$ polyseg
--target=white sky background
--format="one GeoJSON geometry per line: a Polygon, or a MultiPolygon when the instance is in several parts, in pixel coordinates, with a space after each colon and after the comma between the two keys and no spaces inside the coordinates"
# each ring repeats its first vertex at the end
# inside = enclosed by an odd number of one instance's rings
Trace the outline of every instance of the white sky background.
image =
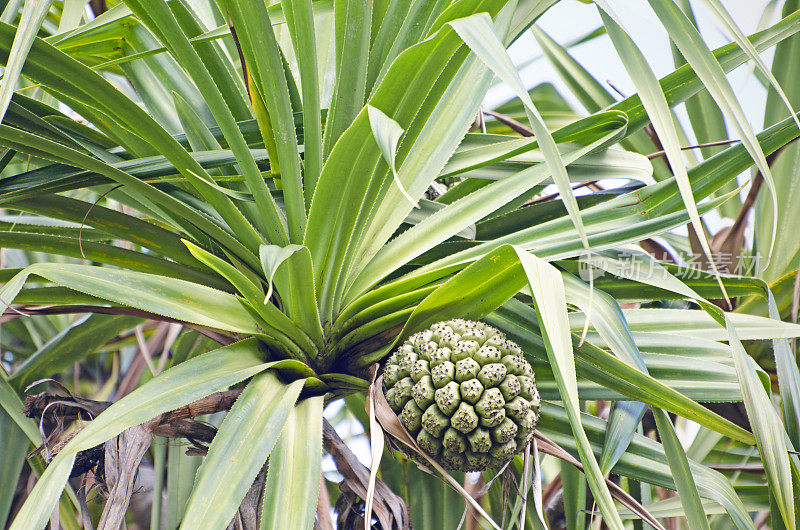
{"type": "MultiPolygon", "coordinates": [[[[645,0],[607,0],[627,31],[642,52],[659,79],[675,70],[667,33],[645,0]]],[[[616,97],[616,92],[608,83],[612,84],[626,95],[636,93],[635,89],[608,36],[604,35],[570,49],[569,53],[616,97]]],[[[536,24],[561,45],[601,27],[601,21],[595,6],[574,0],[563,0],[548,10],[536,24]]],[[[746,64],[728,74],[729,81],[754,131],[759,133],[763,128],[766,91],[752,74],[752,65],[746,64]]],[[[524,84],[529,88],[544,82],[551,82],[576,110],[586,112],[546,59],[542,58],[519,71],[524,84]]],[[[722,0],[723,5],[746,36],[756,31],[769,0],[722,0]]],[[[702,35],[711,50],[731,42],[714,16],[695,0],[691,2],[702,35]]],[[[527,32],[508,50],[515,64],[524,64],[533,58],[541,56],[541,50],[531,33],[527,32]]],[[[487,107],[513,98],[512,92],[502,84],[490,89],[485,101],[487,107]]],[[[716,212],[711,212],[703,217],[713,232],[731,224],[733,220],[720,219],[716,212]]],[[[680,105],[675,110],[691,142],[695,143],[684,106],[680,105]]],[[[779,20],[783,3],[781,0],[766,25],[771,25],[779,20]]],[[[761,55],[762,60],[770,67],[773,53],[772,48],[761,55]]],[[[744,234],[749,245],[752,240],[752,222],[744,234]]],[[[747,182],[749,176],[739,175],[739,183],[747,182]]],[[[674,232],[686,235],[686,227],[681,227],[674,232]]],[[[748,188],[740,192],[742,199],[746,196],[748,188]]],[[[577,194],[586,193],[580,189],[577,194]]]]}
{"type": "MultiPolygon", "coordinates": [[[[673,71],[674,66],[667,34],[645,0],[608,0],[622,22],[625,29],[640,48],[659,78],[673,71]]],[[[548,10],[536,24],[561,45],[599,27],[601,23],[596,7],[573,0],[563,0],[548,10]]],[[[608,37],[604,35],[571,49],[570,53],[602,83],[609,81],[628,95],[635,92],[634,86],[618,58],[608,37]]],[[[765,91],[752,76],[747,76],[748,68],[744,65],[729,75],[730,82],[754,128],[761,131],[765,91]]],[[[754,33],[768,0],[722,0],[723,4],[746,35],[754,33]]],[[[571,97],[569,91],[545,58],[520,71],[523,82],[530,88],[544,81],[551,81],[578,110],[582,108],[575,98],[571,97]]],[[[730,42],[719,28],[717,20],[696,2],[692,2],[701,32],[711,50],[730,42]]],[[[531,33],[527,31],[509,50],[515,63],[520,64],[542,53],[531,33]]],[[[501,85],[491,90],[486,99],[487,104],[501,102],[511,98],[511,91],[501,85]]],[[[762,58],[768,65],[771,61],[772,52],[762,54],[762,58]]],[[[772,22],[777,21],[781,10],[776,10],[772,22]]]]}

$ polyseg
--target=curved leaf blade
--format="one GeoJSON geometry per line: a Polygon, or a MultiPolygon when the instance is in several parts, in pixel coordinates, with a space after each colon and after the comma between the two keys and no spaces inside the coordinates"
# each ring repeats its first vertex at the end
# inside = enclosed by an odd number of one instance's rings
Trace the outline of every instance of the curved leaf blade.
{"type": "Polygon", "coordinates": [[[293,408],[305,381],[299,380],[287,385],[281,382],[275,373],[265,372],[253,378],[233,406],[220,427],[198,472],[194,489],[189,499],[180,529],[207,528],[225,528],[233,518],[242,500],[270,453],[293,408]]]}
{"type": "Polygon", "coordinates": [[[270,454],[267,481],[265,488],[261,525],[261,530],[309,529],[313,526],[317,507],[322,452],[323,396],[304,399],[293,408],[277,443],[270,454]],[[292,508],[286,509],[286,500],[291,498],[292,508]]]}
{"type": "Polygon", "coordinates": [[[194,358],[169,369],[140,387],[107,409],[75,436],[52,460],[28,497],[11,526],[12,530],[39,529],[44,527],[66,483],[77,453],[104,442],[129,427],[149,421],[159,414],[178,408],[255,375],[269,367],[271,363],[265,363],[256,339],[248,339],[194,358]]]}
{"type": "Polygon", "coordinates": [[[38,263],[25,268],[0,289],[0,308],[5,310],[17,295],[28,276],[35,275],[77,291],[141,310],[211,328],[253,335],[261,332],[259,325],[236,296],[209,287],[179,279],[131,271],[83,265],[54,263],[38,263]]]}

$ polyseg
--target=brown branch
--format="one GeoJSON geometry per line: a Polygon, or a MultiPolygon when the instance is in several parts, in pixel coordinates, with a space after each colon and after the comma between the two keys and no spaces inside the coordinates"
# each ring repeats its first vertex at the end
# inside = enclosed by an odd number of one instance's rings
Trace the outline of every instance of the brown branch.
{"type": "MultiPolygon", "coordinates": [[[[25,402],[24,414],[30,418],[40,419],[45,412],[66,421],[71,421],[77,419],[82,411],[87,412],[94,418],[114,403],[107,401],[95,401],[74,396],[68,397],[47,393],[41,393],[36,395],[26,397],[25,402]]],[[[242,391],[242,388],[214,393],[173,411],[165,412],[159,416],[158,426],[177,421],[189,419],[230,409],[242,391]]]]}
{"type": "Polygon", "coordinates": [[[238,398],[242,391],[242,389],[231,390],[218,392],[196,401],[185,406],[169,412],[163,413],[160,418],[160,424],[170,423],[175,421],[189,419],[230,409],[238,398]]]}
{"type": "Polygon", "coordinates": [[[89,0],[89,5],[93,12],[95,17],[100,15],[107,11],[106,0],[89,0]]]}
{"type": "MultiPolygon", "coordinates": [[[[694,145],[680,147],[681,150],[685,150],[702,149],[702,148],[720,146],[729,145],[741,141],[737,139],[731,139],[725,140],[717,141],[694,145]]],[[[652,160],[653,159],[666,156],[666,152],[663,149],[647,155],[646,156],[647,158],[652,160]]]]}
{"type": "MultiPolygon", "coordinates": [[[[146,423],[153,434],[169,438],[184,438],[203,448],[199,443],[211,443],[216,433],[216,428],[201,422],[188,420],[204,415],[231,409],[243,389],[236,389],[215,393],[175,410],[164,413],[146,423]]],[[[51,433],[48,438],[59,437],[62,426],[79,418],[93,419],[114,403],[106,401],[96,401],[73,396],[64,396],[46,393],[26,397],[23,413],[28,417],[36,419],[51,433]]],[[[83,474],[96,466],[102,456],[103,443],[98,446],[78,453],[72,476],[83,474]]],[[[66,444],[76,431],[54,443],[50,451],[50,455],[55,455],[66,444]]],[[[43,447],[36,450],[42,451],[43,447]]]]}
{"type": "Polygon", "coordinates": [[[487,109],[483,109],[482,112],[495,118],[501,123],[507,126],[519,134],[525,137],[534,137],[535,133],[529,127],[510,117],[492,110],[487,109]]]}
{"type": "MultiPolygon", "coordinates": [[[[327,420],[323,420],[323,447],[332,457],[340,474],[344,477],[340,485],[342,494],[336,504],[341,520],[349,520],[352,524],[359,520],[363,526],[363,501],[366,497],[370,473],[369,469],[361,463],[327,420]]],[[[379,477],[375,482],[373,510],[383,529],[391,530],[410,530],[410,521],[408,511],[403,499],[394,493],[379,477]]]]}
{"type": "MultiPolygon", "coordinates": [[[[663,526],[637,501],[623,489],[608,478],[605,481],[612,496],[627,508],[634,512],[642,519],[655,528],[665,530],[663,526]]],[[[539,449],[542,453],[554,456],[569,463],[584,473],[583,465],[573,456],[538,430],[535,430],[534,435],[539,444],[539,449]]]]}

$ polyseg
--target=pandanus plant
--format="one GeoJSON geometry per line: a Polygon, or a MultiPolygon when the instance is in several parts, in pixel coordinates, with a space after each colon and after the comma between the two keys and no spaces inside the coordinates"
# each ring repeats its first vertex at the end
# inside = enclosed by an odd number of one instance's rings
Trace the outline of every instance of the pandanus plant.
{"type": "MultiPolygon", "coordinates": [[[[18,474],[30,446],[43,443],[38,427],[21,413],[21,395],[29,382],[58,375],[121,331],[147,319],[181,324],[221,343],[206,353],[176,346],[167,368],[65,435],[13,520],[12,528],[42,528],[60,500],[70,513],[69,479],[79,455],[127,432],[133,468],[124,468],[102,515],[101,526],[117,528],[123,520],[137,464],[169,418],[210,395],[226,399],[229,411],[214,434],[175,524],[185,528],[225,528],[269,460],[259,508],[261,528],[311,528],[315,521],[323,450],[323,406],[341,396],[366,396],[374,459],[364,518],[369,522],[384,428],[405,454],[457,484],[428,453],[417,452],[397,419],[380,391],[396,384],[400,353],[420,352],[417,340],[457,319],[483,320],[503,354],[523,355],[537,376],[527,401],[542,398],[537,437],[524,436],[510,468],[521,473],[523,486],[539,478],[529,440],[569,463],[561,472],[565,491],[577,492],[573,464],[582,468],[599,515],[609,528],[623,529],[622,517],[642,517],[659,528],[660,524],[636,499],[643,483],[677,490],[680,500],[655,513],[687,516],[691,528],[708,528],[708,514],[723,512],[735,528],[756,528],[747,510],[772,508],[773,524],[795,529],[800,375],[786,339],[800,335],[798,326],[784,322],[764,281],[720,274],[712,261],[694,276],[643,251],[644,243],[688,223],[702,253],[712,254],[699,217],[736,196],[736,176],[754,166],[779,206],[768,159],[800,135],[789,101],[758,55],[800,30],[800,14],[788,8],[779,22],[745,39],[717,0],[704,1],[736,41],[712,52],[702,44],[686,1],[648,0],[686,64],[659,81],[604,0],[595,2],[607,32],[639,93],[616,102],[567,52],[534,24],[555,0],[372,1],[124,0],[84,24],[77,2],[39,2],[9,3],[0,26],[0,56],[3,60],[0,204],[8,213],[0,233],[3,247],[69,257],[1,270],[0,302],[10,323],[49,313],[94,313],[106,320],[80,322],[54,338],[56,345],[9,352],[1,389],[9,475],[18,474]],[[505,50],[530,30],[589,112],[579,113],[542,110],[555,97],[546,85],[527,91],[505,50]],[[708,97],[742,142],[703,151],[705,159],[686,168],[671,107],[708,97]],[[756,136],[747,124],[724,74],[751,60],[774,94],[784,117],[756,136]],[[746,492],[724,474],[700,463],[719,442],[760,458],[764,475],[746,492]],[[772,338],[782,410],[773,408],[770,383],[740,342],[772,338]],[[709,447],[687,457],[667,413],[696,421],[709,447]],[[492,111],[481,106],[496,78],[513,90],[516,99],[492,111]],[[764,301],[770,318],[720,310],[736,297],[764,301]],[[621,308],[618,301],[689,300],[693,309],[621,308]],[[743,402],[750,420],[744,429],[708,402],[743,402]],[[570,185],[622,178],[620,187],[577,197],[570,185]],[[60,358],[59,339],[84,339],[87,350],[60,358]],[[661,443],[636,433],[650,407],[661,443]],[[614,402],[607,420],[586,412],[586,402],[614,402]],[[539,197],[551,183],[561,196],[556,201],[539,197]],[[667,163],[643,156],[663,148],[667,163]],[[607,476],[627,477],[621,488],[607,476]]],[[[417,527],[442,528],[438,515],[414,515],[434,497],[413,487],[431,480],[408,470],[406,492],[417,527]]],[[[541,490],[522,487],[511,524],[539,527],[524,499],[540,500],[541,490]]],[[[522,392],[494,371],[482,383],[510,401],[522,392]]],[[[506,506],[480,506],[462,491],[495,528],[506,506]]],[[[564,510],[575,515],[585,499],[564,493],[564,510]]],[[[434,362],[418,366],[418,382],[433,375],[434,362]]],[[[761,242],[770,254],[778,225],[761,242]]],[[[466,442],[455,432],[447,443],[466,450],[466,442]]],[[[4,516],[15,490],[3,489],[4,516]]],[[[392,480],[393,462],[387,462],[384,479],[392,480]]]]}

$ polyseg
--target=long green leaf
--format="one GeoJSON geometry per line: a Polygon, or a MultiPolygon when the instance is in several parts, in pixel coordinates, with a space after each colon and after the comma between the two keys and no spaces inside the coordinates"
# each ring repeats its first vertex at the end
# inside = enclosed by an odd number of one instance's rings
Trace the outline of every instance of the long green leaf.
{"type": "Polygon", "coordinates": [[[368,0],[334,0],[335,26],[335,44],[336,78],[332,100],[324,134],[324,154],[326,159],[341,135],[353,122],[364,104],[366,96],[366,80],[369,57],[373,2],[368,0]]]}
{"type": "Polygon", "coordinates": [[[322,347],[323,337],[323,332],[314,285],[313,265],[308,247],[293,244],[282,247],[271,245],[263,245],[260,249],[260,255],[264,276],[267,280],[268,288],[265,303],[269,300],[274,284],[284,303],[286,312],[308,335],[317,345],[314,350],[322,347]],[[297,285],[307,285],[311,287],[304,289],[297,289],[297,285]]]}
{"type": "MultiPolygon", "coordinates": [[[[593,249],[597,251],[646,238],[686,223],[689,219],[682,207],[682,200],[673,180],[665,181],[621,196],[584,210],[582,214],[593,249]]],[[[536,248],[538,256],[550,259],[581,255],[584,249],[571,221],[566,218],[559,218],[500,237],[448,255],[415,271],[414,275],[431,274],[434,270],[469,261],[504,243],[516,244],[528,248],[536,248]]],[[[752,165],[752,159],[744,146],[736,145],[693,167],[689,172],[695,197],[699,199],[710,194],[752,165]]],[[[792,119],[786,119],[758,135],[765,152],[771,152],[798,137],[798,130],[792,119]]],[[[698,208],[701,214],[724,202],[724,197],[699,204],[698,208]]]]}
{"type": "MultiPolygon", "coordinates": [[[[275,244],[298,243],[302,240],[306,222],[306,211],[302,177],[289,88],[284,70],[284,62],[273,31],[266,3],[237,0],[225,0],[222,4],[229,13],[237,32],[237,36],[252,84],[266,107],[272,137],[275,143],[277,160],[272,163],[280,167],[288,235],[284,236],[283,222],[272,197],[254,163],[248,162],[242,169],[252,193],[256,196],[258,211],[267,218],[266,227],[270,232],[269,242],[275,244]]],[[[241,149],[243,158],[245,149],[244,140],[232,119],[229,125],[226,118],[220,125],[226,133],[226,137],[233,150],[241,149]]]]}
{"type": "MultiPolygon", "coordinates": [[[[593,289],[569,274],[562,274],[567,302],[577,305],[590,321],[591,320],[605,344],[618,357],[629,364],[636,367],[644,373],[649,372],[619,306],[614,299],[601,291],[593,289]]],[[[607,474],[627,447],[635,432],[638,424],[647,409],[642,402],[616,402],[609,418],[609,428],[600,461],[600,467],[603,474],[607,474]]]]}
{"type": "Polygon", "coordinates": [[[20,389],[35,380],[50,377],[78,362],[121,333],[141,323],[141,319],[136,317],[94,314],[84,317],[64,329],[29,357],[14,372],[10,380],[20,389]]]}
{"type": "MultiPolygon", "coordinates": [[[[772,162],[773,175],[781,203],[776,210],[766,194],[760,194],[755,204],[754,251],[764,256],[767,252],[773,231],[768,219],[777,212],[779,226],[773,254],[773,258],[761,277],[771,283],[779,279],[788,271],[797,269],[798,251],[800,251],[800,238],[793,228],[792,220],[797,218],[800,204],[794,178],[800,155],[800,144],[796,143],[786,146],[772,162]]],[[[796,59],[800,53],[800,39],[790,37],[777,44],[772,62],[772,72],[782,85],[792,104],[796,107],[800,104],[800,89],[793,81],[800,73],[800,63],[796,59]]],[[[766,105],[764,111],[764,127],[769,126],[785,118],[788,114],[783,103],[774,89],[768,89],[766,105]]],[[[800,12],[800,3],[796,0],[788,0],[783,3],[782,11],[786,17],[800,12]]]]}
{"type": "Polygon", "coordinates": [[[29,275],[35,275],[78,291],[141,310],[207,327],[248,334],[258,334],[260,330],[257,322],[235,296],[198,284],[178,279],[137,272],[74,264],[40,263],[29,266],[6,283],[0,291],[0,305],[4,310],[13,301],[29,275]]]}
{"type": "Polygon", "coordinates": [[[307,208],[310,207],[312,197],[322,168],[323,152],[321,124],[320,95],[315,30],[315,20],[311,0],[281,0],[281,3],[297,59],[300,76],[303,105],[303,181],[307,208]]]}
{"type": "Polygon", "coordinates": [[[199,469],[194,489],[188,503],[181,527],[185,529],[204,528],[225,528],[233,518],[244,496],[269,455],[289,416],[302,389],[304,381],[300,380],[286,385],[273,372],[266,372],[255,377],[247,386],[227,415],[209,448],[209,452],[199,469]]]}
{"type": "MultiPolygon", "coordinates": [[[[325,163],[311,207],[305,241],[313,258],[323,321],[333,320],[338,289],[340,298],[347,276],[342,272],[356,268],[379,250],[401,224],[412,207],[389,178],[389,166],[380,163],[381,153],[373,138],[366,111],[362,110],[353,123],[340,137],[325,163]],[[341,220],[334,225],[329,222],[333,218],[341,220]]],[[[473,120],[489,78],[485,67],[470,60],[457,35],[448,27],[433,27],[434,36],[408,49],[398,56],[371,97],[370,104],[392,118],[405,130],[404,139],[398,147],[399,179],[412,196],[421,196],[445,164],[473,120]]],[[[505,0],[473,0],[449,7],[442,17],[472,14],[477,11],[497,12],[505,0]]]]}
{"type": "Polygon", "coordinates": [[[30,447],[30,441],[23,430],[19,428],[5,410],[0,410],[0,443],[4,449],[4,454],[0,462],[0,525],[6,526],[6,522],[14,499],[18,483],[25,459],[30,447]]]}
{"type": "MultiPolygon", "coordinates": [[[[795,448],[800,447],[800,374],[795,357],[792,352],[788,341],[784,339],[773,339],[772,343],[779,386],[784,423],[787,434],[795,448]]],[[[780,320],[780,316],[771,290],[767,289],[767,297],[769,317],[775,320],[780,320]]]]}
{"type": "MultiPolygon", "coordinates": [[[[656,442],[636,433],[628,450],[620,459],[613,472],[640,481],[672,489],[676,488],[674,478],[662,446],[656,442]]],[[[693,461],[689,461],[689,467],[701,496],[716,501],[725,508],[736,528],[742,530],[754,530],[755,526],[751,517],[741,499],[724,475],[693,461]]],[[[538,428],[554,441],[574,454],[576,453],[576,444],[566,412],[562,407],[546,402],[542,402],[542,417],[538,428]]],[[[592,415],[581,413],[581,421],[590,441],[593,450],[597,455],[601,451],[604,435],[607,430],[606,422],[592,415]]]]}
{"type": "MultiPolygon", "coordinates": [[[[694,70],[740,137],[745,148],[752,157],[764,180],[769,187],[773,204],[777,207],[778,201],[774,181],[763,151],[742,110],[720,64],[706,46],[697,30],[672,0],[647,0],[669,33],[670,37],[694,70]]],[[[773,232],[768,255],[771,256],[777,234],[777,215],[773,215],[773,232]]]]}
{"type": "MultiPolygon", "coordinates": [[[[671,107],[682,102],[706,88],[698,74],[691,65],[687,64],[677,69],[659,81],[671,107]]],[[[788,9],[784,18],[772,27],[754,34],[748,38],[759,53],[790,37],[800,31],[800,27],[796,24],[800,17],[800,13],[788,9]]],[[[620,110],[626,113],[630,122],[629,129],[630,135],[648,123],[649,119],[637,94],[629,97],[606,110],[620,110]]],[[[726,73],[745,63],[749,57],[735,42],[714,50],[713,55],[726,73]]],[[[691,24],[687,19],[686,23],[691,24]]]]}
{"type": "Polygon", "coordinates": [[[515,249],[527,276],[549,360],[554,370],[560,393],[566,409],[589,486],[606,524],[613,529],[622,529],[623,525],[581,423],[575,370],[566,309],[566,298],[561,274],[550,264],[521,249],[515,249]]]}
{"type": "Polygon", "coordinates": [[[755,364],[745,351],[738,337],[735,326],[727,317],[725,322],[736,367],[738,373],[746,410],[751,423],[769,484],[786,528],[792,530],[796,529],[794,496],[789,456],[786,443],[786,435],[782,423],[756,373],[755,364]]]}
{"type": "Polygon", "coordinates": [[[226,285],[213,275],[193,267],[172,262],[148,253],[139,252],[104,243],[84,240],[80,237],[68,237],[64,235],[38,234],[10,230],[0,232],[0,247],[15,248],[73,257],[152,274],[184,279],[210,285],[216,288],[227,289],[226,285]]]}
{"type": "Polygon", "coordinates": [[[196,261],[180,244],[180,238],[172,232],[134,216],[101,206],[58,195],[45,195],[37,194],[36,198],[16,200],[5,203],[6,207],[75,223],[81,223],[144,247],[180,263],[196,266],[196,261]]]}
{"type": "MultiPolygon", "coordinates": [[[[231,149],[234,153],[250,190],[263,217],[250,220],[263,232],[262,236],[279,243],[284,243],[287,238],[286,230],[275,203],[238,127],[219,89],[194,48],[179,26],[167,4],[159,1],[145,0],[129,0],[126,4],[142,22],[146,24],[165,45],[175,57],[181,61],[185,70],[189,72],[222,130],[231,149]]],[[[253,241],[253,229],[238,210],[234,212],[226,199],[215,199],[216,207],[241,237],[253,241]]],[[[210,179],[202,168],[189,168],[196,174],[210,179]]],[[[183,173],[191,179],[191,174],[183,173]]]]}
{"type": "MultiPolygon", "coordinates": [[[[409,260],[432,248],[531,188],[552,174],[546,164],[539,164],[519,172],[512,176],[493,183],[445,207],[397,237],[380,250],[356,278],[349,291],[351,297],[362,292],[387,274],[403,265],[409,260]]],[[[622,116],[614,114],[596,116],[587,123],[598,128],[597,135],[587,138],[589,144],[564,153],[562,160],[568,163],[578,160],[583,156],[611,141],[624,131],[625,122],[622,116]]]]}
{"type": "Polygon", "coordinates": [[[178,408],[257,374],[269,367],[271,363],[264,363],[262,354],[255,339],[248,339],[194,358],[166,371],[143,385],[107,409],[84,428],[63,448],[50,463],[30,494],[11,526],[12,530],[39,529],[44,527],[67,481],[76,454],[104,442],[129,427],[149,421],[159,414],[178,408]]]}
{"type": "MultiPolygon", "coordinates": [[[[727,129],[724,116],[710,94],[706,91],[702,91],[686,100],[685,104],[693,136],[698,144],[712,143],[728,136],[727,129]]],[[[734,198],[720,206],[720,212],[726,217],[734,219],[741,207],[741,201],[734,198]]],[[[680,0],[678,4],[692,23],[698,27],[690,0],[680,0]]],[[[724,150],[724,146],[713,146],[698,149],[704,159],[724,150]]],[[[676,68],[686,64],[685,60],[673,43],[672,48],[674,63],[676,68]]],[[[736,182],[731,182],[719,191],[726,193],[734,190],[737,186],[736,182]]],[[[759,30],[765,29],[759,25],[759,30]]]]}
{"type": "MultiPolygon", "coordinates": [[[[568,50],[561,46],[537,26],[532,26],[531,31],[551,64],[583,106],[593,113],[613,105],[617,102],[607,88],[593,77],[589,71],[585,68],[570,54],[568,50]]],[[[648,153],[654,151],[654,144],[643,131],[638,131],[621,140],[620,145],[626,148],[642,153],[648,153]]],[[[655,174],[657,180],[662,180],[670,176],[665,164],[654,159],[650,168],[655,174]]],[[[602,33],[606,33],[605,27],[601,26],[602,33]]]]}
{"type": "MultiPolygon", "coordinates": [[[[753,62],[758,71],[768,80],[770,86],[775,92],[789,111],[789,114],[798,120],[792,105],[775,76],[766,66],[759,56],[758,52],[752,44],[743,33],[739,27],[733,20],[723,4],[718,0],[702,0],[702,2],[714,15],[719,20],[735,41],[747,55],[749,60],[753,62]]],[[[800,129],[800,120],[796,122],[800,129]]]]}
{"type": "Polygon", "coordinates": [[[695,529],[709,529],[708,519],[705,513],[693,478],[690,470],[688,460],[668,416],[661,409],[652,408],[659,433],[670,468],[673,473],[678,493],[690,528],[695,529]]]}
{"type": "Polygon", "coordinates": [[[570,185],[565,166],[551,134],[544,124],[540,114],[534,105],[517,72],[508,54],[494,29],[491,19],[485,14],[479,14],[449,22],[449,23],[474,53],[506,83],[524,103],[528,120],[535,134],[546,160],[547,165],[558,189],[561,194],[563,201],[584,245],[588,247],[588,242],[574,194],[570,185]]]}
{"type": "MultiPolygon", "coordinates": [[[[196,474],[202,460],[198,455],[186,455],[185,446],[180,439],[167,440],[168,446],[167,484],[166,526],[173,529],[178,527],[185,511],[187,501],[192,491],[196,474]]],[[[159,524],[161,519],[159,511],[159,524]]]]}
{"type": "Polygon", "coordinates": [[[635,85],[656,132],[663,146],[693,228],[709,264],[716,275],[724,297],[728,298],[723,284],[719,276],[693,194],[686,167],[683,161],[677,131],[668,104],[655,75],[652,71],[643,55],[632,40],[618,24],[613,13],[604,1],[600,0],[597,5],[602,8],[600,13],[612,41],[635,85]]]}
{"type": "Polygon", "coordinates": [[[290,414],[276,445],[270,454],[268,474],[264,494],[264,503],[260,526],[262,530],[311,529],[315,519],[320,481],[320,473],[322,453],[322,420],[323,396],[317,396],[300,401],[290,414]],[[286,509],[286,501],[291,499],[292,509],[286,509]]]}
{"type": "MultiPolygon", "coordinates": [[[[578,335],[573,334],[573,348],[576,366],[582,377],[595,381],[631,399],[642,401],[693,420],[707,427],[747,444],[752,445],[755,441],[752,434],[716,414],[672,388],[626,363],[603,349],[588,342],[580,343],[578,335]]],[[[538,326],[537,321],[529,317],[530,309],[519,301],[509,300],[500,310],[495,312],[488,320],[503,329],[514,340],[519,343],[528,354],[546,356],[541,335],[530,330],[538,326]]]]}
{"type": "Polygon", "coordinates": [[[11,385],[4,376],[0,378],[0,404],[8,418],[12,420],[16,425],[26,436],[30,443],[39,446],[42,442],[42,436],[34,420],[23,415],[24,403],[11,385]]]}
{"type": "Polygon", "coordinates": [[[0,138],[3,144],[13,146],[18,151],[32,154],[61,163],[65,163],[104,175],[136,192],[137,196],[175,226],[181,226],[189,233],[196,234],[197,230],[192,228],[192,224],[202,230],[250,264],[258,260],[241,243],[207,217],[166,193],[141,181],[122,170],[52,141],[16,129],[0,126],[0,138]]]}
{"type": "Polygon", "coordinates": [[[280,343],[279,349],[287,349],[306,361],[318,346],[283,312],[276,307],[269,299],[265,300],[263,292],[260,286],[249,279],[245,274],[229,263],[185,240],[184,243],[198,260],[206,264],[230,281],[243,297],[243,303],[263,319],[263,325],[268,333],[280,343]]]}
{"type": "Polygon", "coordinates": [[[46,16],[53,0],[25,1],[14,39],[5,68],[0,89],[0,123],[4,118],[24,65],[27,55],[46,16]]]}
{"type": "Polygon", "coordinates": [[[398,178],[395,161],[396,156],[397,146],[404,131],[399,124],[387,116],[380,110],[370,105],[367,105],[367,112],[373,134],[382,154],[384,160],[390,166],[395,184],[408,201],[419,209],[419,203],[407,192],[398,178]]]}

